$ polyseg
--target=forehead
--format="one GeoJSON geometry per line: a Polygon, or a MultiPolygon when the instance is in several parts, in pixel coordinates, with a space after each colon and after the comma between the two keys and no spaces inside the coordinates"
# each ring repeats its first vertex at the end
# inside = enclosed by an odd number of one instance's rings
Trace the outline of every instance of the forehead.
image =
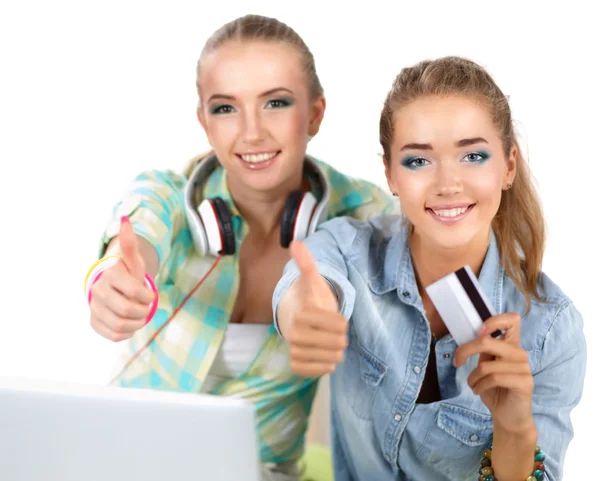
{"type": "Polygon", "coordinates": [[[273,88],[284,87],[296,92],[306,88],[306,79],[301,66],[300,55],[297,49],[291,45],[281,42],[249,42],[231,41],[224,44],[203,58],[200,69],[200,89],[203,97],[217,93],[227,94],[237,96],[256,95],[273,88]]]}
{"type": "Polygon", "coordinates": [[[480,100],[472,97],[453,95],[449,96],[429,96],[420,98],[411,102],[396,112],[395,121],[394,142],[413,143],[431,143],[434,147],[456,142],[462,139],[482,137],[490,142],[493,137],[499,139],[497,130],[493,124],[488,107],[480,100]]]}

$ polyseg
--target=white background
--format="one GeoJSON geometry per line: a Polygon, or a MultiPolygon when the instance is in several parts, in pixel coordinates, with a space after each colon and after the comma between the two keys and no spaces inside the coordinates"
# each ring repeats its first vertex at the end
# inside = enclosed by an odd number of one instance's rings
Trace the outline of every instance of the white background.
{"type": "Polygon", "coordinates": [[[308,151],[349,174],[364,177],[385,187],[378,137],[378,118],[385,95],[399,69],[423,59],[452,54],[467,56],[485,65],[508,95],[542,197],[549,233],[544,269],[574,301],[584,317],[589,353],[584,399],[573,413],[575,437],[566,456],[566,481],[592,472],[597,443],[594,396],[600,385],[595,371],[600,363],[593,341],[600,333],[595,305],[598,301],[598,241],[591,232],[597,230],[599,109],[597,64],[600,39],[591,9],[582,2],[540,3],[539,7],[508,2],[366,2],[352,8],[342,1],[337,8],[323,1],[239,3],[228,1],[4,1],[0,5],[0,72],[1,248],[0,375],[14,375],[80,382],[104,383],[112,367],[115,346],[92,333],[82,289],[83,277],[96,256],[98,239],[111,208],[134,175],[147,168],[179,168],[191,156],[209,147],[196,119],[195,62],[207,37],[223,23],[248,12],[275,16],[293,26],[312,49],[329,104],[321,132],[310,144],[308,151]]]}

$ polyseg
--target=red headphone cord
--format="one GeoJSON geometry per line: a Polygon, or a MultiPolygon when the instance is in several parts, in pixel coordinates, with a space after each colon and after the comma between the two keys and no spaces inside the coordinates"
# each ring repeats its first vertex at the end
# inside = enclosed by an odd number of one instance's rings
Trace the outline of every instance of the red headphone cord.
{"type": "Polygon", "coordinates": [[[222,254],[219,254],[207,273],[203,276],[193,289],[190,291],[168,319],[131,358],[126,363],[116,376],[111,380],[109,384],[113,384],[139,356],[144,350],[150,346],[150,345],[162,331],[171,321],[181,309],[183,306],[198,289],[215,268],[223,256],[222,254]]]}

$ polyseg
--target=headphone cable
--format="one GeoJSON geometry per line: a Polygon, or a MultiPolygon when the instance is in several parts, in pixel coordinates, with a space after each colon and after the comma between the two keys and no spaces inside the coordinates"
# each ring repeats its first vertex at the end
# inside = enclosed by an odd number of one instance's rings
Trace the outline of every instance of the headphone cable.
{"type": "Polygon", "coordinates": [[[190,291],[168,319],[148,340],[125,364],[123,368],[119,372],[109,383],[109,385],[113,384],[131,365],[147,347],[148,348],[160,333],[171,321],[181,309],[183,306],[197,290],[211,273],[215,268],[224,255],[219,254],[215,261],[205,275],[200,280],[192,290],[190,291]]]}

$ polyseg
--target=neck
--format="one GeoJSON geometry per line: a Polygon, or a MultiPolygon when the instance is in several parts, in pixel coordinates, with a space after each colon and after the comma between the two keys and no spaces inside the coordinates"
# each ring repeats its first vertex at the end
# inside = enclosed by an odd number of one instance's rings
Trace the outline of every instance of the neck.
{"type": "Polygon", "coordinates": [[[287,198],[292,191],[299,190],[310,191],[310,184],[307,179],[302,176],[302,167],[297,173],[285,182],[279,185],[274,189],[266,191],[257,191],[227,178],[228,187],[235,203],[253,235],[262,238],[270,237],[275,231],[279,231],[282,215],[287,198]]]}
{"type": "Polygon", "coordinates": [[[479,275],[482,266],[488,249],[490,235],[488,230],[483,231],[467,244],[456,248],[441,248],[421,236],[413,230],[410,236],[410,243],[412,258],[421,296],[426,295],[423,288],[468,264],[475,274],[479,275]]]}

